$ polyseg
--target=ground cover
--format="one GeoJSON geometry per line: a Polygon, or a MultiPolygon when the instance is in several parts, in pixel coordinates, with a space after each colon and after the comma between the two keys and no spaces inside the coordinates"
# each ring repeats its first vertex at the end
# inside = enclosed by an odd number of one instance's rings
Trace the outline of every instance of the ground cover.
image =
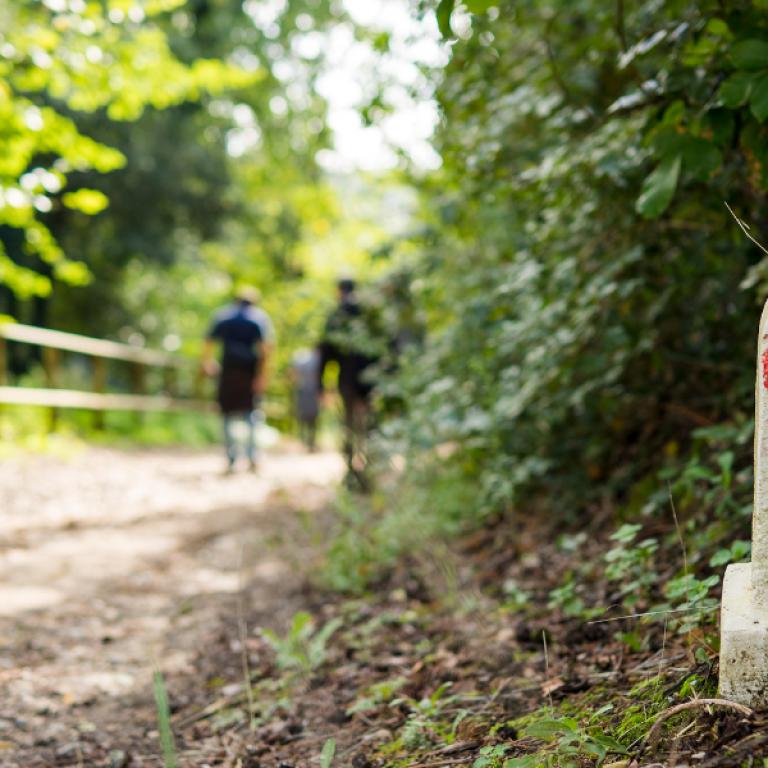
{"type": "MultiPolygon", "coordinates": [[[[254,631],[247,636],[253,696],[249,701],[242,685],[242,669],[233,669],[227,693],[196,712],[185,709],[176,720],[183,745],[217,737],[230,745],[222,764],[270,768],[319,764],[368,768],[388,766],[470,766],[474,768],[609,765],[685,765],[746,766],[768,751],[764,717],[717,700],[716,628],[712,617],[687,628],[675,613],[604,621],[606,606],[620,597],[615,584],[603,576],[563,597],[563,583],[588,560],[599,563],[617,542],[594,529],[590,542],[575,550],[540,523],[504,520],[435,557],[404,559],[364,597],[347,599],[310,586],[303,596],[304,612],[280,633],[254,631]],[[573,599],[584,602],[575,612],[573,599]],[[331,746],[336,756],[327,763],[331,746]]],[[[658,563],[673,573],[679,563],[658,563]]],[[[222,654],[204,654],[210,662],[222,654]]]]}
{"type": "MultiPolygon", "coordinates": [[[[590,509],[587,524],[557,522],[543,506],[489,519],[477,530],[369,565],[367,581],[350,572],[347,591],[339,590],[339,565],[360,566],[353,558],[327,565],[339,552],[337,533],[349,523],[350,505],[380,522],[382,498],[338,499],[339,458],[331,454],[303,455],[291,447],[267,456],[261,476],[222,477],[219,452],[162,449],[126,451],[82,446],[79,453],[6,459],[0,468],[0,503],[3,509],[0,568],[0,677],[5,693],[0,712],[0,766],[226,766],[284,768],[300,766],[530,768],[534,766],[752,765],[768,751],[765,716],[707,700],[716,698],[718,577],[727,561],[747,557],[732,516],[704,519],[692,512],[681,489],[673,485],[677,514],[639,516],[642,524],[621,524],[611,507],[590,509]],[[159,719],[152,674],[169,696],[168,720],[159,719]],[[174,738],[163,756],[161,733],[174,738]]],[[[719,508],[721,479],[702,480],[709,462],[699,458],[697,498],[719,508]]]]}

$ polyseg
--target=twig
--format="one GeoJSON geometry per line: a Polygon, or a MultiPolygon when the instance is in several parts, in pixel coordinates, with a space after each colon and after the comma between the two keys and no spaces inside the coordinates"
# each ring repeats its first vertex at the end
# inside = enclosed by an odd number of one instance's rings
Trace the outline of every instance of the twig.
{"type": "Polygon", "coordinates": [[[479,747],[483,743],[478,740],[469,740],[452,744],[445,747],[428,752],[421,757],[426,758],[438,757],[442,755],[448,755],[466,751],[479,747]]]}
{"type": "Polygon", "coordinates": [[[736,215],[728,203],[724,201],[726,207],[743,232],[753,243],[757,245],[764,254],[768,255],[768,250],[753,236],[749,232],[750,227],[736,215]]]}
{"type": "Polygon", "coordinates": [[[496,701],[500,695],[504,690],[515,678],[511,677],[506,677],[502,681],[491,696],[488,703],[490,704],[496,701]]]}
{"type": "Polygon", "coordinates": [[[175,722],[178,728],[186,728],[199,721],[205,719],[227,707],[236,704],[242,703],[246,697],[245,690],[241,690],[236,693],[227,696],[221,697],[197,712],[191,714],[175,722]]]}
{"type": "MultiPolygon", "coordinates": [[[[547,642],[546,637],[546,630],[542,629],[542,637],[544,654],[545,666],[545,673],[548,677],[549,671],[549,659],[547,642]]],[[[548,691],[547,696],[549,700],[550,710],[554,711],[553,699],[552,698],[551,691],[548,691]]]]}
{"type": "Polygon", "coordinates": [[[716,698],[703,698],[693,700],[676,705],[663,711],[656,716],[656,721],[649,731],[644,742],[643,746],[640,751],[641,753],[646,745],[653,745],[657,742],[663,723],[671,717],[681,712],[701,707],[712,706],[719,706],[733,709],[747,717],[753,717],[754,711],[750,708],[729,700],[716,698]]]}
{"type": "Polygon", "coordinates": [[[686,658],[686,654],[682,652],[672,656],[666,656],[664,652],[660,649],[657,653],[641,662],[631,669],[627,671],[627,674],[638,674],[645,670],[653,667],[656,663],[655,659],[658,655],[660,661],[668,665],[686,658]]]}
{"type": "Polygon", "coordinates": [[[670,609],[631,614],[605,619],[593,620],[585,623],[588,624],[599,624],[612,622],[626,619],[639,618],[649,616],[691,612],[696,611],[703,613],[719,610],[719,605],[710,609],[703,610],[697,607],[678,609],[670,609]]]}
{"type": "Polygon", "coordinates": [[[665,618],[663,632],[662,645],[660,650],[660,654],[658,670],[657,674],[660,678],[664,670],[663,669],[664,658],[666,647],[668,624],[668,620],[669,619],[665,618]]]}
{"type": "Polygon", "coordinates": [[[671,488],[671,483],[667,481],[669,499],[676,531],[678,538],[682,554],[684,575],[688,577],[688,568],[687,553],[678,518],[671,488]]]}
{"type": "Polygon", "coordinates": [[[430,762],[418,763],[412,763],[408,765],[408,768],[440,768],[443,766],[449,766],[463,764],[465,764],[472,758],[467,757],[448,760],[439,760],[430,762]]]}

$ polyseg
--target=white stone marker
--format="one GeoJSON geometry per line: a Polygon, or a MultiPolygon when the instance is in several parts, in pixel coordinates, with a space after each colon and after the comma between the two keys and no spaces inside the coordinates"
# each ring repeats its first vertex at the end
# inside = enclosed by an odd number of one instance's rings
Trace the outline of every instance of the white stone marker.
{"type": "Polygon", "coordinates": [[[759,326],[757,350],[757,369],[755,395],[754,476],[754,497],[751,563],[732,564],[727,567],[723,586],[721,618],[720,677],[719,685],[721,697],[753,707],[768,707],[768,300],[763,310],[759,326]]]}

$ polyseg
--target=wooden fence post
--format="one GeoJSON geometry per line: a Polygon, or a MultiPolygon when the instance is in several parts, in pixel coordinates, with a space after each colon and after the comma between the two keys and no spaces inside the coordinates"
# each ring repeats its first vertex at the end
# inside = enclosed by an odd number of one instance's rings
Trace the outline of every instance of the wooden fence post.
{"type": "Polygon", "coordinates": [[[164,387],[167,394],[171,397],[176,397],[178,389],[178,372],[176,368],[169,365],[164,368],[164,387]]]}
{"type": "MultiPolygon", "coordinates": [[[[49,347],[43,347],[42,352],[42,357],[46,386],[53,389],[57,388],[59,379],[60,350],[49,347]]],[[[50,409],[49,431],[54,432],[57,426],[59,417],[59,409],[54,407],[50,409]]]]}
{"type": "Polygon", "coordinates": [[[4,338],[0,337],[0,386],[6,385],[8,376],[8,359],[7,344],[4,338]]]}
{"type": "MultiPolygon", "coordinates": [[[[105,358],[97,357],[92,358],[92,388],[95,393],[104,393],[106,389],[107,377],[107,362],[105,358]]],[[[105,422],[105,416],[104,411],[93,411],[93,427],[97,430],[104,430],[105,422]]]]}
{"type": "MultiPolygon", "coordinates": [[[[146,391],[146,370],[144,365],[140,362],[135,362],[131,364],[131,390],[133,394],[144,395],[146,391]]],[[[144,422],[144,414],[138,410],[134,415],[136,424],[139,425],[144,422]]]]}

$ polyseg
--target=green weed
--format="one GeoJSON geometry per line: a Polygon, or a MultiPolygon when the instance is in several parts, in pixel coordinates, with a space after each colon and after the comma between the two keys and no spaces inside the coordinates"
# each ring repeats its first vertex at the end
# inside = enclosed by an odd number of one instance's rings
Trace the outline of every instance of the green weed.
{"type": "MultiPolygon", "coordinates": [[[[563,717],[537,720],[531,723],[524,731],[524,736],[542,741],[552,746],[556,760],[553,764],[560,766],[579,765],[579,758],[590,758],[596,760],[598,765],[602,763],[608,754],[627,754],[627,749],[620,741],[606,734],[604,725],[599,720],[607,712],[603,709],[596,712],[593,719],[599,722],[584,726],[574,717],[563,717]]],[[[517,763],[513,760],[504,763],[505,768],[515,767],[532,763],[517,763]]]]}
{"type": "Polygon", "coordinates": [[[325,743],[320,754],[320,768],[331,768],[335,754],[336,746],[335,740],[333,738],[329,738],[325,743]]]}
{"type": "Polygon", "coordinates": [[[153,675],[153,687],[161,746],[162,750],[164,768],[176,768],[177,762],[175,746],[171,723],[169,702],[163,676],[160,671],[155,671],[153,675]]]}
{"type": "Polygon", "coordinates": [[[307,612],[298,612],[294,617],[290,628],[285,637],[281,637],[271,630],[262,630],[263,636],[276,653],[278,667],[282,669],[292,669],[304,672],[310,672],[318,668],[325,662],[327,655],[327,645],[330,638],[339,628],[342,624],[342,620],[337,618],[330,621],[318,629],[314,620],[307,612]]]}
{"type": "Polygon", "coordinates": [[[358,696],[354,703],[346,711],[350,714],[367,711],[378,707],[391,701],[399,690],[407,683],[407,679],[403,677],[396,678],[376,683],[368,687],[365,692],[358,696]]]}

